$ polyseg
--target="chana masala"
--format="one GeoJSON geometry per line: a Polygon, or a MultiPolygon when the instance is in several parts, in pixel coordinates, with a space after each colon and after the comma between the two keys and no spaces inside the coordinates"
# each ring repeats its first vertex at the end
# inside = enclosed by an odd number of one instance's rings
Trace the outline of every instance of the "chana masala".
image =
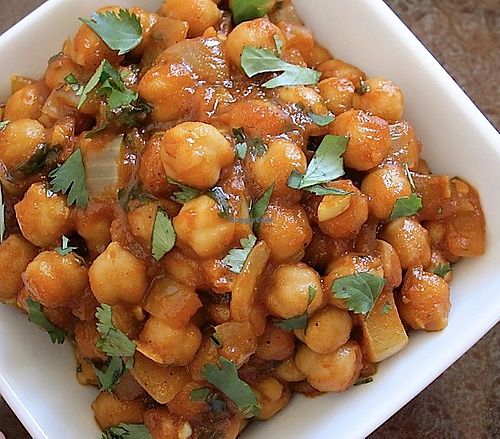
{"type": "Polygon", "coordinates": [[[363,70],[333,56],[314,40],[312,32],[303,25],[289,1],[165,0],[159,11],[106,7],[83,19],[79,29],[50,60],[42,80],[13,76],[11,97],[0,108],[0,175],[2,196],[0,214],[0,300],[26,312],[30,321],[47,331],[53,343],[71,342],[75,348],[77,380],[100,389],[92,407],[104,438],[168,439],[203,438],[236,438],[251,419],[267,420],[286,406],[295,391],[312,397],[324,392],[341,392],[372,380],[378,363],[404,349],[411,330],[439,331],[446,327],[450,305],[451,266],[461,258],[483,255],[485,247],[485,224],[477,190],[460,178],[432,174],[421,155],[422,145],[404,116],[404,98],[398,85],[382,77],[367,77],[363,70]]]}

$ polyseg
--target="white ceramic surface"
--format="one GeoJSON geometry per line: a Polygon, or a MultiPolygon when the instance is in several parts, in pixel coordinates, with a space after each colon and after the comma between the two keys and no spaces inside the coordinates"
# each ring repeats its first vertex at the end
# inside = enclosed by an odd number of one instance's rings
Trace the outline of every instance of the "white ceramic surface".
{"type": "MultiPolygon", "coordinates": [[[[488,226],[488,248],[485,257],[460,262],[455,270],[452,286],[453,305],[447,330],[434,334],[412,334],[408,348],[398,355],[383,363],[372,384],[356,387],[343,394],[327,395],[314,399],[295,397],[290,406],[268,422],[254,425],[243,433],[244,438],[335,438],[348,439],[366,436],[423,389],[468,349],[498,321],[500,316],[500,273],[497,268],[500,257],[500,211],[497,174],[500,169],[500,136],[460,89],[418,41],[381,0],[294,0],[303,18],[315,32],[317,38],[337,56],[362,67],[370,76],[383,75],[399,83],[406,96],[406,118],[412,123],[424,145],[424,155],[434,170],[460,176],[474,183],[480,192],[488,226]]],[[[90,407],[95,391],[79,385],[74,376],[74,363],[70,346],[53,346],[45,334],[29,324],[24,316],[7,306],[0,306],[0,391],[35,439],[91,439],[100,437],[90,407]]],[[[77,18],[109,3],[130,6],[138,4],[154,10],[160,0],[50,0],[0,38],[0,101],[7,96],[10,74],[40,76],[49,57],[58,51],[63,40],[78,28],[77,18]]]]}

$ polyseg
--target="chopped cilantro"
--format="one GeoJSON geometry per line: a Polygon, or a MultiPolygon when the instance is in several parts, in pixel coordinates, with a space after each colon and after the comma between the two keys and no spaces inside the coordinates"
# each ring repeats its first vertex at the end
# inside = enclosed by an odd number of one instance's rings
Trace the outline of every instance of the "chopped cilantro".
{"type": "Polygon", "coordinates": [[[342,277],[335,280],[332,285],[332,293],[335,298],[346,299],[347,308],[355,313],[366,315],[372,310],[376,300],[383,288],[385,281],[383,278],[366,272],[361,272],[342,277]]]}
{"type": "Polygon", "coordinates": [[[91,20],[81,18],[81,21],[90,27],[105,43],[110,49],[119,51],[118,55],[126,54],[138,46],[142,40],[142,27],[139,17],[126,9],[120,9],[117,13],[113,11],[107,11],[92,14],[91,20]]]}
{"type": "Polygon", "coordinates": [[[117,426],[108,428],[104,432],[100,439],[153,439],[151,434],[145,425],[141,424],[128,424],[122,423],[117,426]]]}
{"type": "Polygon", "coordinates": [[[55,251],[61,256],[65,256],[78,249],[78,247],[75,247],[69,246],[69,239],[65,236],[63,234],[62,238],[62,242],[60,247],[58,247],[54,248],[54,252],[55,251]]]}
{"type": "Polygon", "coordinates": [[[448,262],[444,264],[440,264],[434,269],[433,273],[443,278],[450,272],[453,270],[449,262],[448,262]]]}
{"type": "Polygon", "coordinates": [[[154,224],[152,236],[152,254],[154,259],[158,261],[175,246],[176,238],[176,234],[171,221],[166,212],[159,208],[157,212],[154,224]]]}
{"type": "Polygon", "coordinates": [[[309,164],[305,174],[303,175],[296,171],[291,172],[288,182],[289,186],[296,189],[304,189],[335,180],[337,178],[344,175],[344,169],[342,155],[346,150],[349,139],[341,136],[326,135],[322,141],[315,153],[309,164]]]}
{"type": "Polygon", "coordinates": [[[272,0],[230,0],[229,6],[233,14],[233,21],[237,24],[242,23],[240,22],[251,20],[265,16],[272,8],[275,2],[272,0]]]}
{"type": "Polygon", "coordinates": [[[253,221],[253,227],[255,232],[258,233],[264,216],[269,204],[274,188],[274,184],[268,188],[264,193],[261,198],[259,198],[251,208],[250,215],[253,221]]]}
{"type": "Polygon", "coordinates": [[[250,234],[247,238],[242,238],[240,241],[242,248],[234,248],[230,250],[227,256],[222,259],[222,263],[228,267],[232,272],[239,274],[243,268],[245,262],[250,252],[256,244],[257,240],[255,236],[250,234]]]}
{"type": "Polygon", "coordinates": [[[237,368],[234,363],[221,356],[219,359],[219,365],[207,364],[204,366],[202,374],[204,378],[218,389],[231,400],[233,401],[245,417],[252,417],[260,414],[261,409],[256,396],[250,386],[239,378],[237,368]]]}
{"type": "Polygon", "coordinates": [[[249,46],[245,46],[241,58],[241,66],[245,73],[250,78],[262,73],[282,72],[282,74],[265,82],[262,86],[269,89],[276,88],[282,86],[307,85],[311,85],[316,84],[319,80],[321,73],[312,69],[285,62],[270,51],[266,49],[249,46]]]}
{"type": "Polygon", "coordinates": [[[88,194],[85,179],[85,170],[83,162],[83,158],[81,149],[77,149],[62,165],[49,173],[50,183],[50,188],[54,193],[61,192],[67,194],[67,200],[69,207],[73,204],[80,208],[86,208],[88,203],[88,194]]]}
{"type": "Polygon", "coordinates": [[[112,321],[112,307],[106,304],[102,304],[96,311],[97,325],[97,330],[101,337],[97,342],[96,346],[109,356],[114,357],[118,357],[133,358],[136,348],[135,343],[128,338],[122,331],[115,327],[112,321]]]}
{"type": "Polygon", "coordinates": [[[46,330],[48,333],[52,342],[52,343],[64,344],[66,333],[64,330],[57,327],[50,322],[45,315],[42,308],[41,304],[29,297],[26,302],[28,309],[28,317],[31,322],[46,330]]]}
{"type": "Polygon", "coordinates": [[[422,200],[420,196],[414,193],[410,195],[405,197],[398,198],[395,203],[392,211],[390,217],[392,220],[417,214],[422,207],[422,200]]]}
{"type": "Polygon", "coordinates": [[[314,113],[310,112],[309,111],[308,115],[317,126],[323,127],[328,125],[335,120],[334,116],[330,115],[318,115],[314,113]]]}

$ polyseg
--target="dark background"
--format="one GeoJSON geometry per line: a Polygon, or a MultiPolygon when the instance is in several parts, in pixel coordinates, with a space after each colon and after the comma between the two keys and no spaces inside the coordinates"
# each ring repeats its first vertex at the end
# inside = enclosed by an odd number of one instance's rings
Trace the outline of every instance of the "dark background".
{"type": "MultiPolygon", "coordinates": [[[[500,438],[500,328],[498,324],[473,348],[425,390],[371,435],[370,439],[452,439],[500,438]]],[[[498,130],[500,123],[500,0],[385,0],[445,68],[489,119],[498,130]]],[[[5,31],[33,9],[42,4],[45,0],[0,0],[0,33],[5,31]]],[[[2,399],[0,397],[0,428],[8,439],[25,439],[30,437],[2,399]]]]}

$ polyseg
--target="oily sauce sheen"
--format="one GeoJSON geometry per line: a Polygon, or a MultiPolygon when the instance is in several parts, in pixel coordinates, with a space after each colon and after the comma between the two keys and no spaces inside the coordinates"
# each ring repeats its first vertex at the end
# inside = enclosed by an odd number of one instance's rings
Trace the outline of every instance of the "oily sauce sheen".
{"type": "Polygon", "coordinates": [[[435,331],[445,329],[450,308],[451,265],[461,258],[483,255],[485,248],[485,225],[478,192],[461,178],[432,174],[422,155],[422,145],[404,114],[404,97],[398,85],[383,77],[369,77],[357,67],[334,57],[314,40],[312,32],[302,24],[290,2],[262,1],[260,13],[246,18],[237,1],[165,0],[160,10],[105,8],[97,12],[140,30],[137,43],[121,52],[87,21],[50,61],[41,80],[13,76],[11,97],[0,107],[0,169],[6,228],[0,248],[0,300],[28,313],[32,321],[50,332],[61,328],[75,347],[78,382],[101,388],[92,408],[100,428],[119,437],[134,427],[155,439],[236,438],[252,418],[266,421],[287,405],[294,391],[310,395],[347,390],[361,379],[374,375],[379,362],[404,349],[412,330],[435,331]],[[264,84],[283,73],[279,71],[247,76],[242,55],[250,46],[291,65],[315,70],[319,79],[308,85],[287,84],[269,89],[264,84]],[[317,171],[341,169],[335,177],[306,183],[315,166],[317,171]],[[120,343],[106,347],[106,337],[119,337],[120,343]],[[86,90],[99,70],[104,71],[90,90],[86,90]],[[61,177],[70,178],[66,188],[59,187],[61,177]]]}

